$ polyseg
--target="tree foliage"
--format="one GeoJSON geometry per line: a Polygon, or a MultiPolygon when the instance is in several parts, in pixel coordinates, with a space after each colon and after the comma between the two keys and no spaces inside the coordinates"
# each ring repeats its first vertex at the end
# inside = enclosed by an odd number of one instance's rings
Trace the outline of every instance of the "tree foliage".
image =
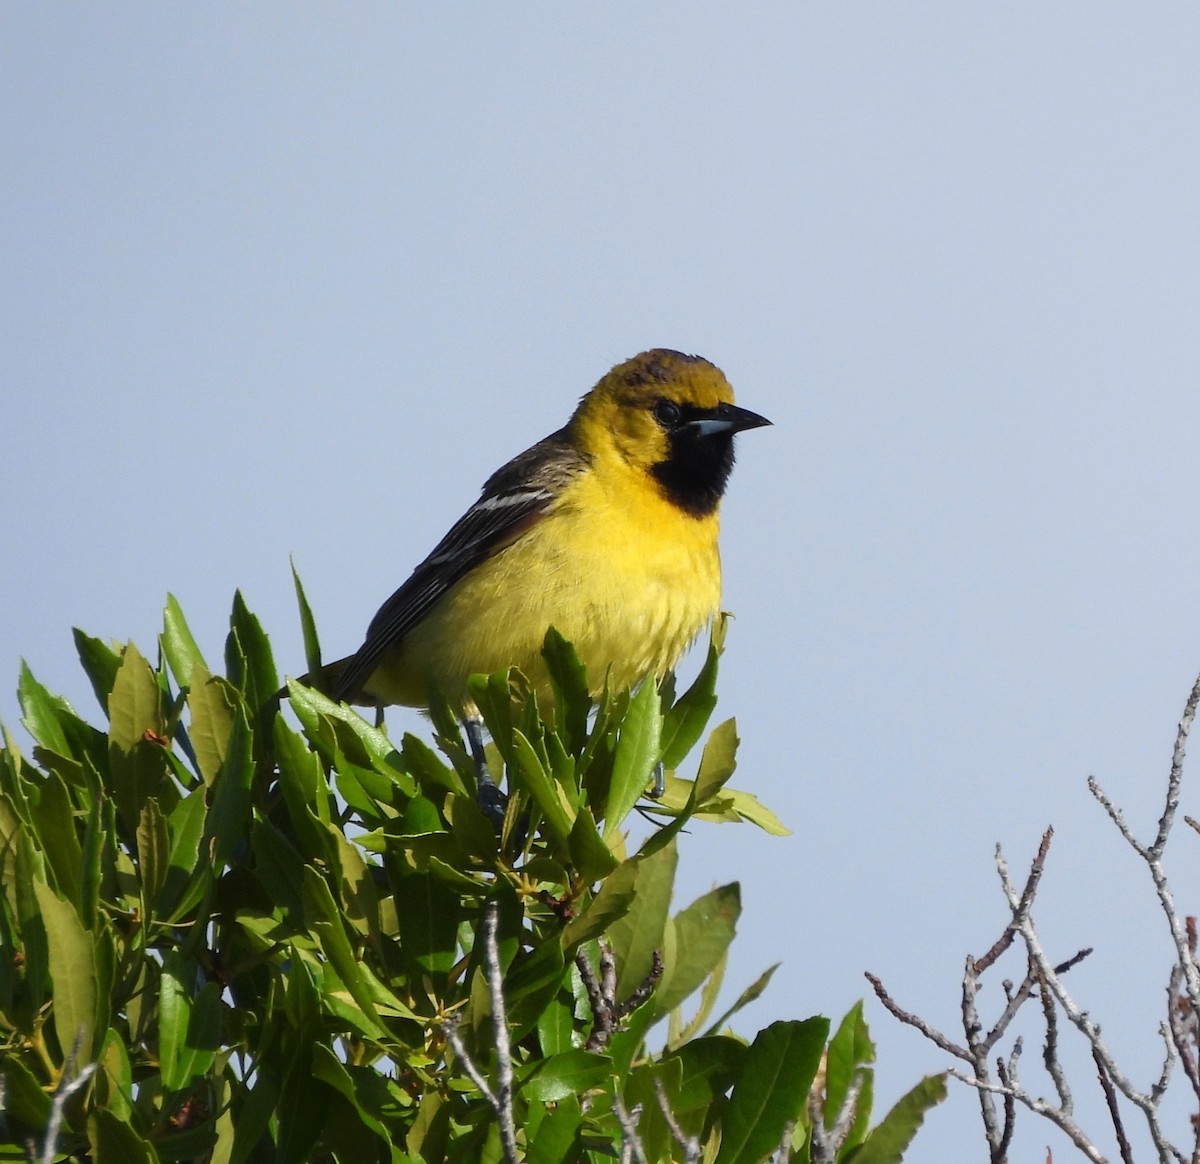
{"type": "MultiPolygon", "coordinates": [[[[397,743],[354,711],[292,681],[284,712],[267,634],[237,595],[220,673],[205,661],[174,598],[168,602],[156,658],[76,632],[77,651],[108,722],[96,728],[22,668],[18,695],[33,754],[28,759],[6,729],[0,759],[0,1070],[4,1093],[0,1159],[87,1158],[99,1164],[163,1161],[483,1162],[517,1158],[541,1164],[588,1160],[897,1161],[944,1086],[940,1077],[923,1082],[870,1132],[873,1048],[859,1006],[832,1033],[825,1018],[774,1023],[746,1041],[726,1024],[768,986],[770,969],[713,1017],[741,905],[737,884],[721,886],[672,913],[672,890],[684,825],[747,821],[775,835],[787,831],[751,794],[730,788],[738,741],[732,720],[711,730],[692,778],[679,774],[714,710],[720,632],[696,681],[679,695],[672,680],[590,700],[575,653],[552,631],[545,646],[557,698],[541,708],[515,673],[476,677],[472,689],[493,740],[488,761],[510,794],[500,831],[477,806],[475,769],[450,709],[433,708],[433,743],[409,733],[397,743]],[[635,848],[626,825],[637,803],[653,823],[635,848]],[[667,767],[664,798],[640,801],[658,763],[667,767]]],[[[315,625],[298,584],[309,669],[320,667],[315,625]]]]}

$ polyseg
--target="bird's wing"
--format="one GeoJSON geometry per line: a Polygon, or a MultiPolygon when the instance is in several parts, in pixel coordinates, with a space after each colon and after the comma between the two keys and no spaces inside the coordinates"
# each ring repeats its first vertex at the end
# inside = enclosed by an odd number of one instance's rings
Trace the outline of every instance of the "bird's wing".
{"type": "Polygon", "coordinates": [[[479,564],[519,538],[548,511],[569,481],[586,467],[587,461],[559,432],[543,440],[502,467],[485,483],[480,498],[453,526],[424,561],[419,564],[405,583],[385,602],[370,623],[364,643],[348,661],[333,692],[335,699],[352,698],[375,670],[383,654],[419,623],[449,588],[479,564]]]}

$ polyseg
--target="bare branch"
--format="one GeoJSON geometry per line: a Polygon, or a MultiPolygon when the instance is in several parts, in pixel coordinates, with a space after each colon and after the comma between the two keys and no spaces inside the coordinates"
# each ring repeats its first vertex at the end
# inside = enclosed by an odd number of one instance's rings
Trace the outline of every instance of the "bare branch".
{"type": "Polygon", "coordinates": [[[498,1127],[505,1164],[519,1164],[513,1109],[513,1066],[503,989],[503,974],[498,951],[497,935],[499,904],[494,898],[485,909],[483,930],[484,974],[489,989],[497,1063],[497,1089],[493,1089],[466,1049],[458,1030],[459,1018],[453,1015],[442,1023],[442,1029],[455,1054],[497,1118],[498,1127]]]}
{"type": "Polygon", "coordinates": [[[686,1134],[679,1125],[671,1109],[664,1085],[659,1077],[655,1075],[654,1084],[659,1106],[673,1138],[684,1150],[686,1164],[699,1164],[702,1154],[702,1147],[698,1139],[686,1134]]]}
{"type": "Polygon", "coordinates": [[[584,948],[576,952],[575,960],[593,1015],[593,1028],[586,1045],[588,1051],[599,1051],[603,1049],[622,1020],[648,998],[661,979],[664,969],[664,963],[660,951],[653,951],[651,968],[646,977],[624,1002],[618,1003],[615,998],[616,986],[615,960],[607,945],[600,938],[600,974],[598,978],[584,948]]]}
{"type": "Polygon", "coordinates": [[[58,1154],[57,1143],[67,1101],[87,1083],[96,1070],[98,1065],[94,1062],[85,1066],[72,1078],[70,1074],[75,1060],[82,1046],[82,1031],[80,1031],[70,1055],[65,1064],[52,1100],[50,1114],[44,1136],[39,1164],[52,1164],[58,1154]]]}
{"type": "Polygon", "coordinates": [[[619,1093],[615,1092],[613,1098],[613,1107],[622,1131],[622,1160],[631,1159],[637,1161],[637,1164],[648,1164],[646,1154],[637,1132],[636,1121],[641,1111],[640,1105],[634,1107],[631,1112],[625,1108],[619,1093]]]}
{"type": "Polygon", "coordinates": [[[505,1002],[503,995],[503,972],[500,960],[497,941],[499,902],[494,897],[487,905],[484,918],[484,946],[486,977],[490,994],[497,1063],[498,1093],[494,1109],[498,1119],[501,1144],[507,1164],[517,1164],[518,1160],[513,1105],[513,1066],[505,1002]]]}
{"type": "Polygon", "coordinates": [[[1020,1086],[1007,1086],[996,1083],[979,1081],[951,1067],[948,1073],[960,1081],[979,1090],[986,1090],[994,1094],[1010,1096],[1033,1112],[1047,1119],[1060,1129],[1092,1164],[1107,1164],[1106,1158],[1089,1139],[1072,1117],[1059,1108],[1033,1096],[1020,1086]]]}
{"type": "Polygon", "coordinates": [[[1063,1111],[1069,1114],[1073,1112],[1073,1098],[1058,1055],[1058,1026],[1053,997],[1039,974],[1039,996],[1042,1006],[1046,1032],[1043,1048],[1043,1060],[1046,1070],[1053,1082],[1059,1098],[1059,1105],[1063,1111]]]}
{"type": "Polygon", "coordinates": [[[1123,1164],[1134,1164],[1130,1145],[1123,1126],[1119,1108],[1118,1097],[1102,1061],[1093,1047],[1093,1059],[1113,1125],[1123,1164]]]}
{"type": "Polygon", "coordinates": [[[900,1007],[890,996],[879,977],[870,972],[865,972],[864,976],[871,984],[882,1005],[896,1018],[903,1023],[913,1027],[942,1050],[968,1063],[973,1062],[970,1053],[964,1048],[952,1042],[943,1034],[924,1020],[900,1007]]]}

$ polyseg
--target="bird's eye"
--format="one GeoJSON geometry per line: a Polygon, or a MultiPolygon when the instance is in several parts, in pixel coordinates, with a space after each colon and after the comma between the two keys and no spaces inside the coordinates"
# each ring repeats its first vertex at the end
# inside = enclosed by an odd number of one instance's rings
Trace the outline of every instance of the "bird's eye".
{"type": "Polygon", "coordinates": [[[665,428],[673,427],[679,421],[681,414],[679,406],[671,400],[661,399],[655,405],[653,411],[656,420],[665,428]]]}

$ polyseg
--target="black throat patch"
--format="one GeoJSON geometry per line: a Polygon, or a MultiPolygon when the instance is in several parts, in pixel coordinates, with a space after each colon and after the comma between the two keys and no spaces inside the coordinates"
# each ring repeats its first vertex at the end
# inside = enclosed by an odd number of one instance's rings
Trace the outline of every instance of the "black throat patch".
{"type": "Polygon", "coordinates": [[[722,433],[704,436],[686,423],[668,431],[669,451],[667,459],[652,466],[650,471],[667,499],[694,518],[708,517],[717,510],[734,463],[733,433],[722,433]]]}

